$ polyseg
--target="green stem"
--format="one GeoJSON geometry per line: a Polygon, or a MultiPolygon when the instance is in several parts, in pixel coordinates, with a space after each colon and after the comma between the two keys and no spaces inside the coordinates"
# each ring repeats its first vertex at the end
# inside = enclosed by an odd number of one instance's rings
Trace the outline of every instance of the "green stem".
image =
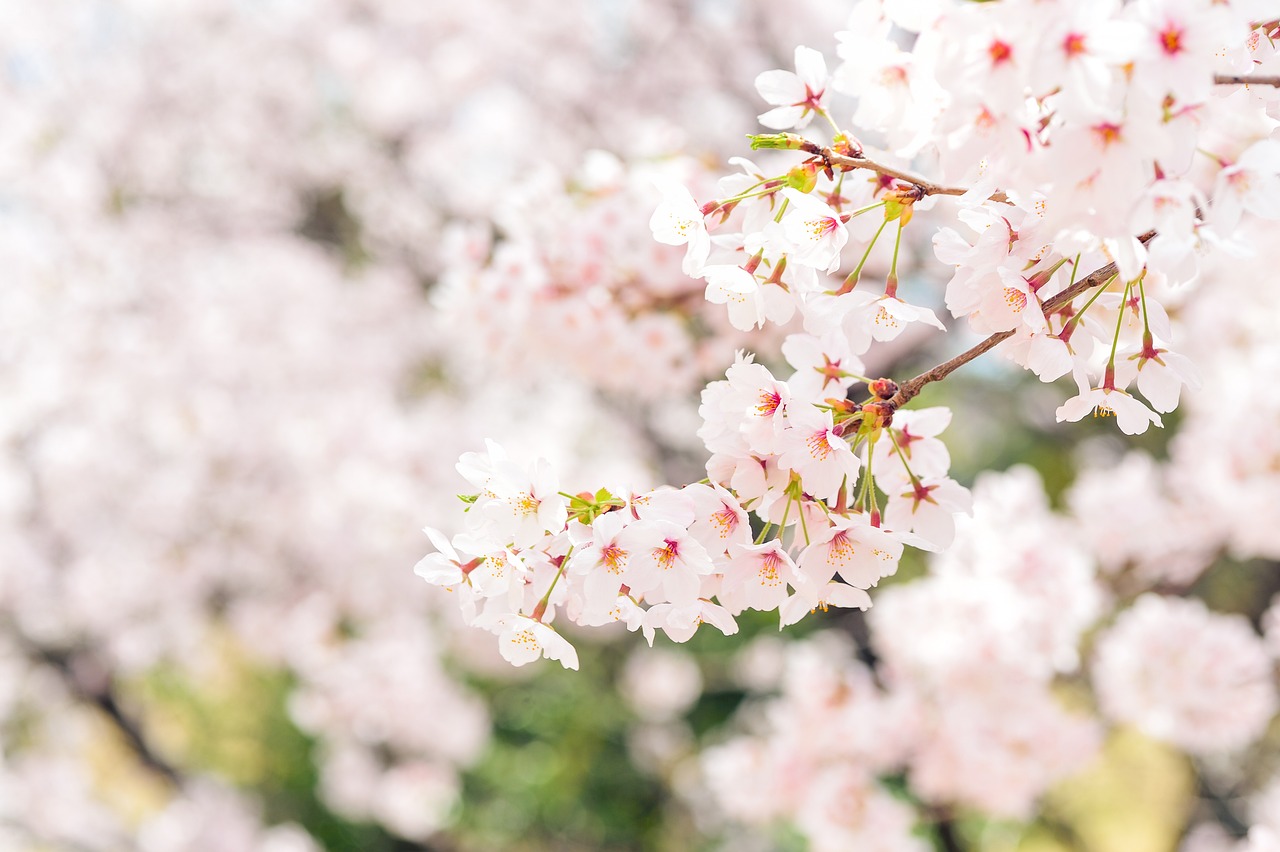
{"type": "Polygon", "coordinates": [[[857,281],[865,264],[867,261],[871,252],[883,231],[888,223],[887,219],[881,223],[879,228],[867,247],[860,261],[855,269],[850,275],[846,281],[850,280],[857,281]]]}
{"type": "Polygon", "coordinates": [[[869,511],[874,512],[878,511],[878,505],[875,496],[874,479],[872,468],[874,453],[874,445],[877,439],[873,436],[868,438],[866,446],[866,461],[864,475],[867,486],[866,490],[869,503],[869,511]]]}
{"type": "Polygon", "coordinates": [[[895,452],[902,463],[906,471],[913,486],[918,486],[920,482],[919,478],[914,474],[900,445],[893,430],[891,428],[887,430],[890,436],[895,452]]]}
{"type": "Polygon", "coordinates": [[[534,611],[538,620],[541,621],[541,616],[545,611],[547,607],[551,596],[560,578],[565,572],[574,548],[575,547],[571,546],[562,560],[555,576],[547,591],[535,607],[534,611]]]}
{"type": "Polygon", "coordinates": [[[904,228],[901,215],[898,218],[898,228],[896,233],[895,242],[889,275],[886,284],[885,295],[891,298],[896,298],[896,293],[898,281],[896,268],[898,260],[902,233],[904,228]]]}
{"type": "Polygon", "coordinates": [[[766,521],[760,533],[755,540],[754,544],[759,545],[766,541],[769,533],[772,527],[772,523],[766,520],[766,521]]]}
{"type": "Polygon", "coordinates": [[[842,131],[832,118],[827,110],[818,109],[817,112],[828,122],[832,129],[835,136],[841,136],[842,131]]]}
{"type": "Polygon", "coordinates": [[[1140,301],[1143,318],[1144,328],[1144,333],[1143,340],[1144,346],[1149,346],[1153,344],[1153,337],[1149,325],[1149,316],[1145,299],[1145,289],[1144,284],[1145,270],[1137,280],[1140,296],[1140,301]]]}
{"type": "Polygon", "coordinates": [[[792,497],[793,496],[789,485],[787,491],[787,501],[784,507],[784,514],[781,522],[779,525],[779,538],[785,536],[785,529],[789,514],[792,497]]]}
{"type": "Polygon", "coordinates": [[[1085,313],[1119,276],[1114,274],[1104,285],[1096,289],[1093,294],[1082,307],[1066,324],[1070,326],[1078,325],[1085,313]]]}
{"type": "Polygon", "coordinates": [[[788,198],[784,197],[775,217],[775,222],[780,222],[780,221],[788,206],[789,202],[788,198]]]}
{"type": "Polygon", "coordinates": [[[1114,390],[1115,357],[1117,352],[1119,339],[1124,320],[1126,301],[1133,282],[1128,282],[1125,286],[1120,302],[1116,327],[1104,377],[1103,387],[1114,390]]]}
{"type": "Polygon", "coordinates": [[[804,538],[805,544],[807,546],[811,543],[809,534],[807,528],[807,523],[801,502],[801,498],[797,497],[796,500],[798,515],[804,538]]]}

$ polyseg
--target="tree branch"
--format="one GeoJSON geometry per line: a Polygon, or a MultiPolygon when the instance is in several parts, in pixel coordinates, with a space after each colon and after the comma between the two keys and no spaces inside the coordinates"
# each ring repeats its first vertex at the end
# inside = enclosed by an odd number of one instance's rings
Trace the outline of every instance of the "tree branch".
{"type": "Polygon", "coordinates": [[[38,645],[15,631],[14,637],[30,658],[52,668],[76,697],[95,706],[109,718],[142,764],[162,776],[176,787],[182,787],[184,779],[179,770],[157,754],[148,742],[139,724],[126,713],[117,700],[113,684],[108,677],[104,685],[92,684],[78,672],[72,654],[38,645]]]}
{"type": "MultiPolygon", "coordinates": [[[[839,153],[827,146],[818,149],[818,155],[834,166],[838,166],[846,170],[855,169],[867,169],[884,176],[909,183],[918,188],[922,195],[934,195],[961,196],[967,193],[968,189],[960,187],[949,187],[934,183],[925,179],[894,167],[879,163],[863,156],[851,156],[839,153]]],[[[1007,203],[1009,198],[1003,191],[998,190],[989,196],[990,200],[1007,203]]]]}
{"type": "Polygon", "coordinates": [[[1270,86],[1280,88],[1280,75],[1270,76],[1236,75],[1215,75],[1214,83],[1220,85],[1245,85],[1270,86]]]}
{"type": "MultiPolygon", "coordinates": [[[[1015,333],[1011,330],[996,333],[959,355],[916,376],[900,386],[898,391],[886,404],[896,411],[919,394],[925,385],[944,379],[957,369],[989,351],[1015,333]]],[[[1044,302],[1042,307],[1046,315],[1052,314],[1069,303],[1080,294],[1104,284],[1116,274],[1117,267],[1114,262],[1100,268],[1084,278],[1077,281],[1061,293],[1044,302]]],[[[1155,232],[1151,230],[1138,238],[1144,245],[1155,237],[1155,232]]]]}

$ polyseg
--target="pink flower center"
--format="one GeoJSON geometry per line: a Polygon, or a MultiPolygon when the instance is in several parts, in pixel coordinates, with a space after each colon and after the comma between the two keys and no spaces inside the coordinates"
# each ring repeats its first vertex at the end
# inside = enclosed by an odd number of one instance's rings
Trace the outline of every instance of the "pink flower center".
{"type": "Polygon", "coordinates": [[[781,396],[775,389],[774,391],[762,390],[759,396],[756,410],[760,416],[765,417],[772,416],[777,410],[781,403],[781,396]]]}
{"type": "Polygon", "coordinates": [[[810,232],[812,238],[815,242],[822,239],[836,230],[838,223],[836,219],[832,217],[820,217],[820,218],[805,220],[806,229],[810,232]]]}
{"type": "Polygon", "coordinates": [[[806,441],[811,457],[816,460],[824,460],[832,454],[833,450],[828,438],[827,429],[811,434],[806,441]]]}
{"type": "Polygon", "coordinates": [[[1182,43],[1184,30],[1173,23],[1169,23],[1164,30],[1159,33],[1159,38],[1161,46],[1165,53],[1172,56],[1184,51],[1185,49],[1182,43]]]}
{"type": "Polygon", "coordinates": [[[1103,146],[1105,148],[1121,140],[1121,126],[1113,123],[1100,123],[1091,128],[1095,136],[1103,146]]]}
{"type": "Polygon", "coordinates": [[[628,553],[614,543],[610,543],[603,548],[601,552],[602,561],[607,567],[610,572],[616,574],[621,574],[625,567],[627,559],[628,553]]]}
{"type": "Polygon", "coordinates": [[[725,539],[736,529],[739,523],[738,515],[729,505],[722,503],[722,509],[712,515],[710,519],[712,524],[717,530],[720,538],[725,539]]]}
{"type": "Polygon", "coordinates": [[[777,552],[770,552],[762,555],[759,572],[759,580],[761,585],[776,586],[781,584],[779,569],[781,562],[781,558],[777,552]]]}
{"type": "Polygon", "coordinates": [[[1086,44],[1084,35],[1072,32],[1068,34],[1063,41],[1063,52],[1070,58],[1077,56],[1086,52],[1086,44]]]}
{"type": "Polygon", "coordinates": [[[1004,292],[1004,296],[1006,303],[1010,309],[1016,313],[1020,313],[1026,306],[1027,302],[1027,297],[1025,293],[1015,288],[1005,288],[1004,292]]]}
{"type": "Polygon", "coordinates": [[[855,551],[854,543],[844,530],[835,534],[828,545],[828,563],[837,564],[846,564],[853,558],[855,551]]]}
{"type": "Polygon", "coordinates": [[[658,564],[664,571],[670,569],[674,564],[679,552],[679,545],[678,541],[670,539],[665,539],[665,547],[656,549],[655,554],[656,560],[658,564]]]}

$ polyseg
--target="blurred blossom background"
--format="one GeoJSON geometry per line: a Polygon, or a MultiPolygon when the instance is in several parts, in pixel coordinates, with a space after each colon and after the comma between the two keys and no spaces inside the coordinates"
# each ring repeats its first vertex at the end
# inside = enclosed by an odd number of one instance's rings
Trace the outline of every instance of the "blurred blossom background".
{"type": "MultiPolygon", "coordinates": [[[[1280,827],[1280,728],[1274,723],[1280,544],[1280,298],[1267,257],[1218,259],[1174,316],[1207,381],[1163,430],[1125,441],[1107,423],[1054,424],[1059,393],[990,358],[922,396],[957,412],[947,436],[958,478],[974,487],[979,506],[951,553],[928,560],[914,552],[868,612],[822,612],[779,634],[775,615],[742,619],[742,633],[650,648],[625,631],[575,637],[582,671],[503,663],[491,635],[462,627],[453,601],[411,571],[429,547],[420,527],[459,525],[457,456],[497,438],[517,457],[553,460],[568,492],[621,481],[638,488],[702,478],[697,393],[746,345],[775,358],[778,332],[737,333],[680,268],[683,250],[654,243],[648,225],[660,175],[711,188],[757,126],[756,74],[789,66],[797,43],[828,51],[847,14],[839,3],[753,0],[64,0],[0,4],[0,782],[0,850],[710,850],[714,849],[1235,850],[1251,827],[1280,827]]],[[[968,331],[903,341],[871,369],[901,378],[961,348],[968,331]]],[[[925,234],[904,249],[916,294],[941,285],[925,234]]]]}

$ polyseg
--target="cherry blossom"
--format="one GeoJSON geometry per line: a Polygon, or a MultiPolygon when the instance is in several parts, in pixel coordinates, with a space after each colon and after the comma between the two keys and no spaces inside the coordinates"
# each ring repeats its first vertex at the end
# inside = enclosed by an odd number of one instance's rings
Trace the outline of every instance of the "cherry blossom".
{"type": "Polygon", "coordinates": [[[764,72],[756,78],[755,85],[761,97],[776,107],[758,117],[760,122],[768,127],[783,130],[792,128],[801,129],[807,126],[815,113],[824,111],[827,97],[827,69],[825,60],[820,52],[806,47],[797,47],[795,51],[795,72],[777,70],[764,72]]]}

